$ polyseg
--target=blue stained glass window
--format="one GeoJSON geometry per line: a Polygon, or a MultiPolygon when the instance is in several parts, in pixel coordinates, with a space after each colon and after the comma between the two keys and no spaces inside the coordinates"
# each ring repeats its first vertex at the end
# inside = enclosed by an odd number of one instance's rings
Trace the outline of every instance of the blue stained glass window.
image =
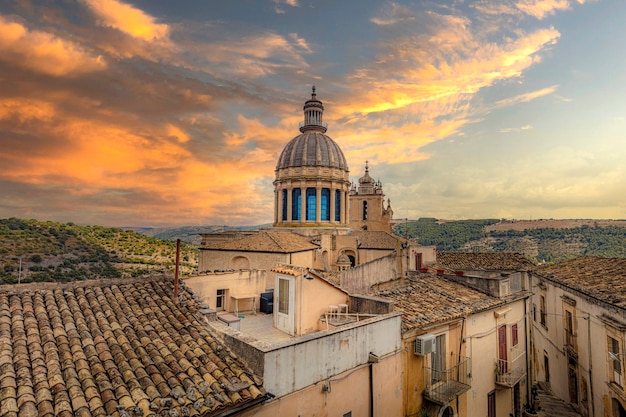
{"type": "Polygon", "coordinates": [[[296,188],[292,190],[292,220],[301,220],[301,190],[300,188],[296,188]]]}
{"type": "Polygon", "coordinates": [[[316,220],[316,188],[307,188],[306,193],[306,220],[316,220]]]}
{"type": "Polygon", "coordinates": [[[282,220],[285,221],[287,220],[287,210],[288,206],[287,203],[288,191],[285,189],[283,189],[281,194],[282,202],[281,207],[282,205],[282,220]]]}
{"type": "Polygon", "coordinates": [[[341,219],[341,194],[340,190],[335,190],[335,221],[339,222],[341,219]]]}
{"type": "Polygon", "coordinates": [[[330,189],[326,188],[323,188],[321,194],[320,216],[322,221],[330,221],[330,189]]]}

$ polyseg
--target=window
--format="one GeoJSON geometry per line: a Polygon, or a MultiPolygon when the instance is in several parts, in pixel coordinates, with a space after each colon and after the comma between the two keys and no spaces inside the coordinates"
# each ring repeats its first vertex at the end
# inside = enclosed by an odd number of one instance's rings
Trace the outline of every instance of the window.
{"type": "Polygon", "coordinates": [[[340,190],[335,190],[335,221],[338,222],[341,220],[341,194],[340,190]]]}
{"type": "Polygon", "coordinates": [[[284,314],[289,314],[289,281],[286,279],[279,278],[278,307],[278,312],[284,314]]]}
{"type": "Polygon", "coordinates": [[[316,188],[307,188],[306,193],[306,220],[316,220],[316,188]]]}
{"type": "Polygon", "coordinates": [[[288,206],[287,203],[288,191],[285,189],[283,189],[282,192],[282,205],[281,203],[282,209],[282,215],[281,217],[283,221],[286,221],[287,219],[287,210],[288,206]]]}
{"type": "Polygon", "coordinates": [[[368,211],[368,206],[367,201],[363,201],[363,211],[362,220],[367,220],[368,218],[368,214],[367,209],[368,211]]]}
{"type": "Polygon", "coordinates": [[[343,414],[343,417],[352,417],[352,413],[353,412],[349,411],[348,412],[343,414]]]}
{"type": "Polygon", "coordinates": [[[322,221],[330,221],[330,189],[326,188],[323,188],[321,194],[320,216],[322,221]]]}
{"type": "Polygon", "coordinates": [[[224,289],[217,289],[216,298],[216,310],[224,310],[224,301],[226,290],[224,289]]]}
{"type": "Polygon", "coordinates": [[[608,335],[608,345],[609,359],[611,363],[610,368],[610,374],[611,382],[615,383],[620,386],[622,386],[622,372],[621,357],[620,350],[619,341],[608,335]]]}
{"type": "Polygon", "coordinates": [[[565,341],[567,346],[573,347],[574,345],[574,339],[573,320],[573,316],[571,311],[566,310],[565,313],[565,341]]]}
{"type": "Polygon", "coordinates": [[[488,417],[496,417],[496,391],[491,391],[493,392],[488,393],[488,417]]]}
{"type": "Polygon", "coordinates": [[[518,324],[516,323],[511,326],[511,334],[512,342],[511,340],[512,346],[517,346],[518,344],[518,324]]]}
{"type": "Polygon", "coordinates": [[[537,311],[537,307],[535,303],[533,303],[532,314],[533,312],[533,321],[537,322],[537,314],[536,316],[537,311]]]}
{"type": "Polygon", "coordinates": [[[547,317],[546,308],[546,302],[545,297],[544,295],[540,295],[540,321],[541,325],[547,328],[547,324],[546,315],[547,317]]]}
{"type": "Polygon", "coordinates": [[[507,336],[506,332],[507,326],[502,324],[498,329],[498,370],[500,374],[504,374],[508,373],[508,357],[507,336]]]}
{"type": "Polygon", "coordinates": [[[439,381],[443,381],[445,377],[444,372],[446,368],[446,351],[445,334],[440,335],[436,336],[435,347],[435,351],[431,353],[431,379],[433,384],[439,381]]]}
{"type": "Polygon", "coordinates": [[[296,188],[292,190],[292,220],[301,220],[301,190],[300,188],[296,188]]]}

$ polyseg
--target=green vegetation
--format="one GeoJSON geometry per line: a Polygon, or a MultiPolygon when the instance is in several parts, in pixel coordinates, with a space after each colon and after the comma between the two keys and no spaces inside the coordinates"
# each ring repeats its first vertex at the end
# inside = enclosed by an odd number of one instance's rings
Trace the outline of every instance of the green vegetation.
{"type": "MultiPolygon", "coordinates": [[[[103,278],[138,277],[159,274],[173,274],[175,268],[176,242],[149,237],[127,230],[97,226],[78,226],[72,223],[67,224],[10,218],[0,220],[0,283],[59,281],[70,281],[103,278]]],[[[184,274],[193,272],[197,267],[197,247],[181,242],[181,265],[180,272],[184,274]]]]}
{"type": "Polygon", "coordinates": [[[485,227],[500,222],[492,219],[482,220],[469,220],[440,222],[435,219],[430,218],[396,225],[395,234],[403,236],[408,232],[408,237],[420,244],[434,246],[440,251],[485,252],[517,252],[536,262],[556,262],[585,255],[609,257],[626,257],[626,227],[609,225],[605,226],[556,227],[532,228],[521,230],[485,231],[485,227]]]}
{"type": "Polygon", "coordinates": [[[487,236],[483,227],[500,222],[497,220],[492,219],[482,220],[467,220],[444,222],[439,222],[433,218],[423,218],[416,221],[405,224],[399,224],[396,226],[395,233],[400,236],[405,236],[423,245],[436,246],[439,251],[457,251],[465,244],[471,241],[480,239],[487,236]]]}

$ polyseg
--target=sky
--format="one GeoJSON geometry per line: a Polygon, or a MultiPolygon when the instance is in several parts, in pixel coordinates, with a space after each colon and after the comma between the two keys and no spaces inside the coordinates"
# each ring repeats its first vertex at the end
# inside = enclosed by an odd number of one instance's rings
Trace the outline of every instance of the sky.
{"type": "Polygon", "coordinates": [[[0,218],[14,217],[107,226],[169,227],[187,225],[253,225],[273,222],[273,184],[277,159],[284,146],[294,137],[303,118],[302,107],[315,84],[318,98],[324,103],[328,135],[339,144],[348,161],[351,181],[357,181],[369,160],[370,175],[381,182],[396,219],[430,217],[445,219],[505,218],[509,219],[572,218],[625,219],[626,211],[626,3],[622,0],[438,0],[427,1],[321,0],[132,0],[5,0],[0,3],[0,218]]]}

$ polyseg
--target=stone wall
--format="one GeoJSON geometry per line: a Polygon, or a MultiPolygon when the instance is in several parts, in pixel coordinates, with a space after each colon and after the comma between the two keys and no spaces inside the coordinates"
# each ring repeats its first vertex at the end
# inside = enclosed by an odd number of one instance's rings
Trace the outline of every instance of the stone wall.
{"type": "Polygon", "coordinates": [[[341,276],[341,287],[351,294],[370,294],[372,285],[385,282],[401,277],[402,273],[399,263],[399,258],[393,255],[389,255],[358,266],[343,272],[341,276]]]}

